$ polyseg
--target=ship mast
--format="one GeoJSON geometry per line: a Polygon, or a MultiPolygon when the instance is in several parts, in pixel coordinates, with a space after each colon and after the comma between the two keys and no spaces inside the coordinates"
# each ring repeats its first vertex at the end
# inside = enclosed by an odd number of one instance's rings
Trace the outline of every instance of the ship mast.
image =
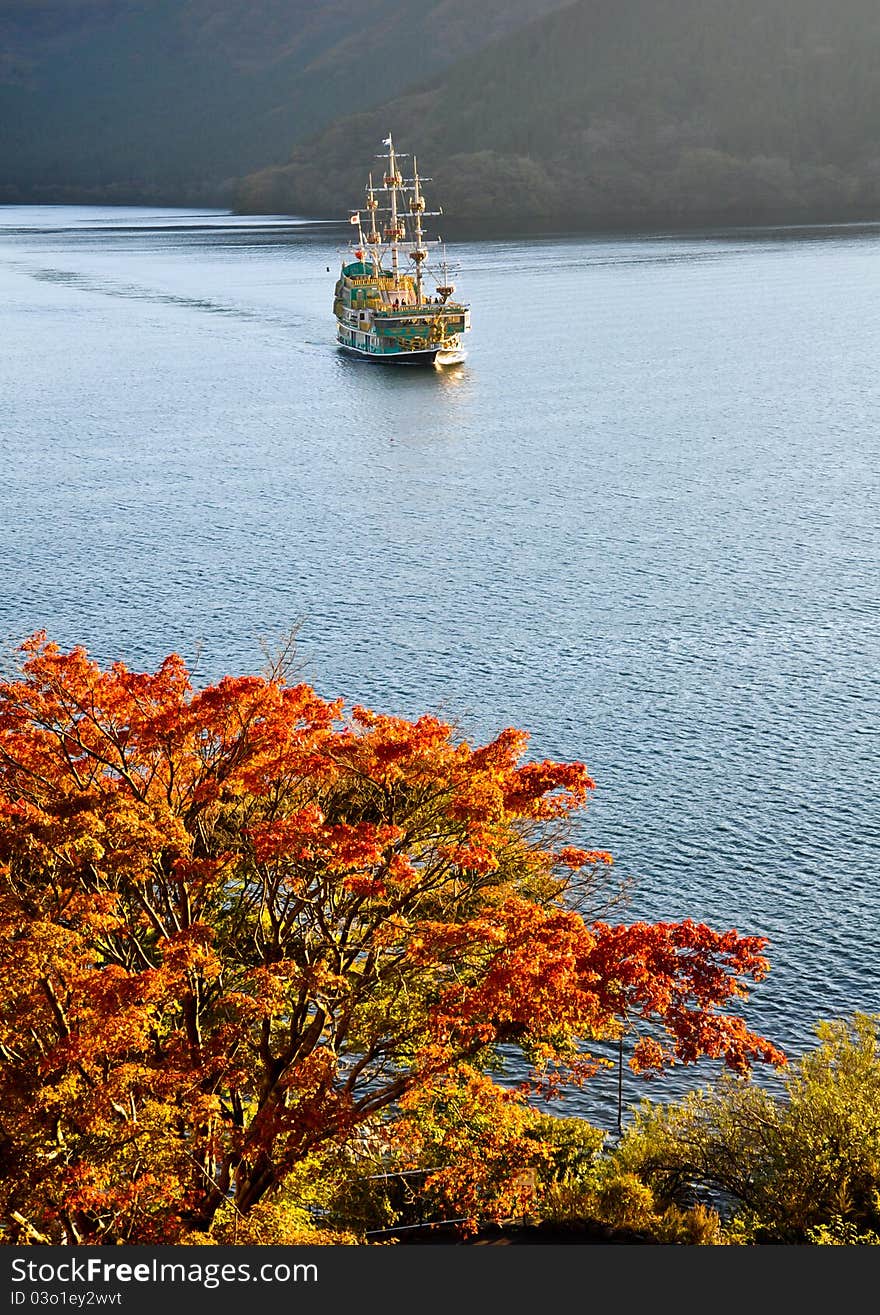
{"type": "Polygon", "coordinates": [[[402,184],[402,178],[398,170],[392,137],[390,133],[384,144],[388,146],[388,171],[385,175],[384,182],[390,193],[390,222],[386,229],[386,238],[390,239],[391,248],[393,283],[395,290],[399,290],[399,259],[398,242],[405,236],[398,214],[397,193],[402,184]]]}
{"type": "Polygon", "coordinates": [[[368,182],[366,207],[369,212],[369,230],[366,235],[366,245],[375,248],[372,253],[375,270],[377,274],[380,266],[379,249],[381,238],[376,222],[376,214],[378,207],[378,202],[375,196],[372,174],[371,171],[368,176],[368,182]]]}
{"type": "Polygon", "coordinates": [[[413,217],[415,233],[415,246],[409,253],[410,257],[415,264],[417,300],[417,305],[421,305],[423,300],[422,263],[426,258],[427,252],[423,245],[422,218],[425,208],[425,202],[421,193],[419,176],[416,157],[413,156],[413,176],[414,191],[409,203],[410,211],[413,217]]]}

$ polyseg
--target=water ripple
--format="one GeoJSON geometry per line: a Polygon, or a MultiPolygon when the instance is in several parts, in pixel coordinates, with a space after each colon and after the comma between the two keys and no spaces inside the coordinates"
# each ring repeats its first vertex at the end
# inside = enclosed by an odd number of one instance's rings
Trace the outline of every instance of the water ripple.
{"type": "MultiPolygon", "coordinates": [[[[97,655],[151,665],[172,647],[198,659],[204,677],[260,665],[259,641],[301,620],[305,672],[322,691],[409,714],[437,708],[477,738],[512,723],[530,728],[534,753],[586,759],[599,784],[582,837],[615,851],[619,876],[630,882],[629,917],[693,917],[769,937],[772,970],[748,1004],[748,1019],[794,1054],[810,1043],[815,1019],[880,1007],[878,859],[880,852],[880,657],[877,508],[880,503],[880,318],[874,293],[880,237],[877,227],[681,237],[462,243],[460,288],[475,304],[468,364],[453,373],[387,372],[339,358],[332,345],[330,310],[340,234],[335,228],[203,214],[6,208],[0,215],[0,290],[6,326],[0,364],[0,638],[12,642],[42,625],[61,643],[85,642],[97,655]]],[[[611,1117],[612,1079],[568,1106],[611,1117]]],[[[704,1065],[654,1084],[656,1095],[680,1091],[714,1070],[704,1065]]]]}

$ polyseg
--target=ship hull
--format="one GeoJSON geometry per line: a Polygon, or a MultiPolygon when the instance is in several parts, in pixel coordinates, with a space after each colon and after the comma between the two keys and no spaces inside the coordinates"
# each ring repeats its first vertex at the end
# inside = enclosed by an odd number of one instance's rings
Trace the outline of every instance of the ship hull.
{"type": "Polygon", "coordinates": [[[337,341],[338,348],[347,355],[375,364],[408,367],[431,367],[458,364],[464,360],[464,353],[459,350],[445,350],[441,347],[418,350],[411,350],[400,352],[371,352],[337,341]]]}

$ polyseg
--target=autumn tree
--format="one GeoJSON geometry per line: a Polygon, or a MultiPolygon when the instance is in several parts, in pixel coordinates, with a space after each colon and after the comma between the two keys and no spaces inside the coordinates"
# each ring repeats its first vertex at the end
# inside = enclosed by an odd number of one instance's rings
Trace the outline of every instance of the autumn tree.
{"type": "Polygon", "coordinates": [[[480,1073],[501,1043],[519,1048],[538,1080],[583,1081],[596,1071],[595,1043],[643,1020],[650,1029],[634,1048],[634,1067],[658,1067],[713,1055],[740,1072],[757,1059],[779,1063],[779,1052],[728,1009],[765,970],[764,941],[692,922],[614,925],[585,917],[578,900],[609,856],[570,844],[569,820],[587,802],[593,783],[583,765],[525,761],[526,735],[513,729],[476,748],[435,717],[406,720],[326,701],[279,670],[195,689],[183,661],[173,654],[151,675],[94,663],[80,647],[65,653],[39,633],[23,646],[20,671],[0,686],[0,1211],[7,1240],[170,1242],[211,1228],[218,1211],[232,1209],[244,1220],[311,1154],[340,1144],[463,1064],[480,1073]]]}

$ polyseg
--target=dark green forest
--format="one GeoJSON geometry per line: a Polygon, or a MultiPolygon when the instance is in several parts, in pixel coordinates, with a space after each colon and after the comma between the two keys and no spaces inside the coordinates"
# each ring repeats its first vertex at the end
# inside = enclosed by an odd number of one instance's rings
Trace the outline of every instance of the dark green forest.
{"type": "Polygon", "coordinates": [[[358,201],[366,162],[391,127],[402,149],[414,149],[435,180],[434,194],[454,219],[509,224],[531,222],[589,227],[720,222],[811,222],[880,216],[880,6],[870,0],[636,0],[580,0],[465,59],[418,88],[376,109],[339,119],[314,139],[297,147],[287,165],[250,176],[237,191],[241,209],[337,214],[358,201]]]}
{"type": "Polygon", "coordinates": [[[234,180],[249,171],[286,160],[293,145],[339,116],[377,104],[538,15],[559,6],[564,0],[428,0],[416,7],[408,0],[0,0],[0,201],[144,201],[224,203],[234,180]]]}
{"type": "Polygon", "coordinates": [[[454,222],[587,228],[873,219],[880,215],[880,5],[871,0],[600,0],[427,0],[419,6],[400,0],[0,0],[0,201],[98,201],[233,204],[242,211],[344,216],[361,195],[365,169],[390,129],[403,150],[415,150],[434,182],[432,194],[454,222]]]}

